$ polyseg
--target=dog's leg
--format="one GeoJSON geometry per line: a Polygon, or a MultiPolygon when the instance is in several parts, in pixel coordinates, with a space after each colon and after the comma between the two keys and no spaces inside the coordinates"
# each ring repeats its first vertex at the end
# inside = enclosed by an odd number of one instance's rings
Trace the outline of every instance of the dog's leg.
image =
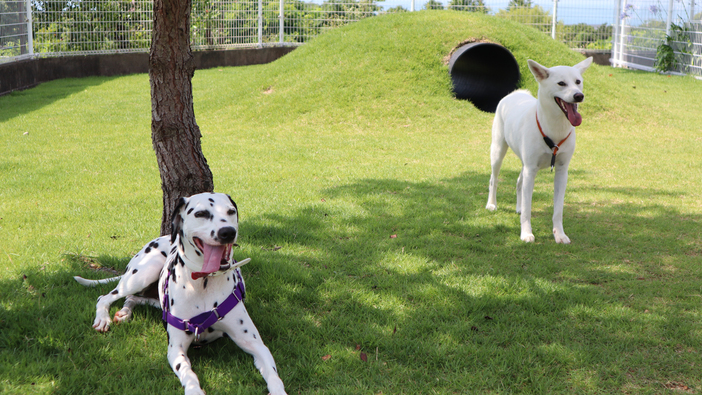
{"type": "Polygon", "coordinates": [[[523,170],[519,175],[517,180],[516,187],[516,212],[517,214],[521,214],[522,210],[521,202],[522,200],[522,196],[523,170]]]}
{"type": "Polygon", "coordinates": [[[253,356],[255,366],[260,372],[267,383],[268,388],[270,395],[281,395],[286,394],[283,383],[278,374],[274,359],[268,348],[264,344],[259,333],[247,312],[243,303],[239,303],[219,324],[222,324],[216,328],[221,329],[243,350],[253,356]]]}
{"type": "Polygon", "coordinates": [[[119,323],[126,322],[130,320],[132,316],[132,308],[138,304],[131,295],[126,297],[126,299],[122,309],[117,312],[114,317],[114,322],[119,323]]]}
{"type": "Polygon", "coordinates": [[[149,305],[160,309],[161,307],[159,302],[155,299],[130,295],[126,297],[124,307],[116,313],[113,319],[115,323],[122,323],[131,320],[133,308],[137,305],[149,305]]]}
{"type": "Polygon", "coordinates": [[[180,381],[185,391],[185,395],[203,395],[205,394],[200,385],[197,375],[193,372],[191,362],[187,356],[187,350],[194,339],[194,335],[183,332],[170,326],[167,329],[169,346],[168,347],[167,358],[172,369],[180,381]]]}
{"type": "Polygon", "coordinates": [[[501,120],[496,116],[493,126],[493,136],[491,146],[491,175],[489,185],[489,189],[488,200],[486,205],[486,209],[493,211],[497,209],[496,194],[499,174],[508,146],[503,136],[501,120]]]}
{"type": "MultiPolygon", "coordinates": [[[[531,222],[531,211],[533,192],[537,168],[532,169],[526,166],[523,166],[520,176],[521,184],[521,212],[520,216],[521,228],[521,232],[520,239],[526,242],[534,242],[535,238],[532,231],[531,222]]],[[[519,187],[519,181],[518,183],[518,189],[519,187]]]]}
{"type": "Polygon", "coordinates": [[[556,166],[554,178],[554,195],[553,232],[556,243],[570,244],[570,240],[564,231],[562,222],[563,216],[564,199],[568,176],[568,167],[567,166],[556,166]]]}

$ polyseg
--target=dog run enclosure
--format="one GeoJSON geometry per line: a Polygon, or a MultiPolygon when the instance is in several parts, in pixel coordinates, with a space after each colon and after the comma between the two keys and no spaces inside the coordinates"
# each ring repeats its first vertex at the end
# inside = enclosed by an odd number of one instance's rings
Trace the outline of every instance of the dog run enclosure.
{"type": "MultiPolygon", "coordinates": [[[[696,0],[387,0],[319,0],[310,2],[298,0],[192,0],[191,45],[194,50],[244,48],[259,48],[269,46],[298,46],[326,30],[351,22],[385,13],[412,11],[423,9],[442,9],[448,12],[478,12],[514,20],[531,26],[575,49],[601,51],[611,55],[612,65],[652,71],[656,68],[702,76],[702,9],[696,0]]],[[[149,0],[0,0],[0,63],[39,57],[140,52],[148,52],[151,39],[153,3],[149,0]]]]}

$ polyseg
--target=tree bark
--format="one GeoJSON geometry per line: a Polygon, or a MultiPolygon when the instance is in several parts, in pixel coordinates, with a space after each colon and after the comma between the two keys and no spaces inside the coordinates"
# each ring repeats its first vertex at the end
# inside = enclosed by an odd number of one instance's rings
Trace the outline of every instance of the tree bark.
{"type": "Polygon", "coordinates": [[[154,0],[154,22],[149,62],[152,110],[152,142],[156,155],[161,178],[163,197],[163,212],[160,235],[171,234],[171,215],[178,198],[204,192],[211,192],[214,188],[212,175],[202,151],[200,142],[201,134],[194,115],[191,79],[194,74],[194,66],[190,43],[190,26],[191,0],[154,0]]]}

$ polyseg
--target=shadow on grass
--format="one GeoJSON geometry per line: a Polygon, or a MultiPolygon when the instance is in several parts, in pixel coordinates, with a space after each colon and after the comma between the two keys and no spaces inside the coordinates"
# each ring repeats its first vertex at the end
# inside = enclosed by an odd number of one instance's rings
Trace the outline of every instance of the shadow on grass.
{"type": "MultiPolygon", "coordinates": [[[[286,243],[293,252],[285,254],[283,249],[264,258],[285,273],[267,292],[283,296],[281,290],[290,288],[313,297],[283,297],[291,305],[289,314],[305,310],[318,321],[317,335],[345,346],[336,348],[343,356],[358,343],[365,352],[379,349],[381,361],[388,362],[368,377],[368,390],[408,391],[407,381],[410,376],[416,391],[429,391],[441,379],[440,387],[453,391],[482,383],[486,389],[528,388],[537,392],[567,392],[574,387],[585,392],[608,386],[621,390],[628,383],[653,385],[685,377],[700,358],[692,353],[682,353],[689,365],[680,371],[672,367],[680,354],[672,346],[697,348],[701,342],[688,330],[697,326],[693,308],[699,295],[694,255],[699,255],[699,215],[683,215],[671,207],[653,203],[677,193],[647,189],[603,190],[609,194],[634,197],[643,203],[620,202],[606,205],[567,204],[566,223],[574,245],[556,245],[551,234],[551,189],[543,186],[552,182],[548,176],[537,181],[545,192],[535,193],[534,223],[538,243],[526,245],[519,240],[519,218],[513,211],[514,195],[501,198],[502,209],[494,214],[484,209],[488,176],[470,173],[437,182],[421,182],[371,179],[326,190],[325,201],[308,205],[290,217],[272,213],[260,221],[246,224],[247,242],[263,246],[286,243]],[[654,368],[644,360],[650,355],[658,355],[654,368]],[[405,372],[394,379],[386,370],[405,372]]],[[[517,172],[505,172],[503,178],[512,190],[517,172]]],[[[317,340],[320,358],[330,346],[317,340]]]]}
{"type": "Polygon", "coordinates": [[[88,77],[86,78],[66,78],[43,83],[35,87],[26,90],[16,91],[4,96],[0,96],[0,122],[6,121],[18,116],[30,113],[76,93],[83,91],[88,88],[102,84],[118,77],[88,77]],[[12,100],[13,106],[4,105],[2,102],[12,100]]]}
{"type": "MultiPolygon", "coordinates": [[[[550,235],[550,203],[533,214],[540,229],[536,244],[523,244],[518,238],[518,218],[511,209],[490,213],[484,209],[487,175],[467,173],[459,177],[435,182],[368,180],[329,189],[323,201],[305,205],[288,215],[274,213],[242,223],[242,244],[255,262],[244,268],[248,293],[246,306],[272,352],[289,393],[402,393],[514,391],[537,393],[576,393],[616,392],[635,387],[653,393],[667,382],[680,382],[694,388],[700,378],[692,369],[702,361],[694,350],[700,347],[695,310],[699,294],[695,257],[700,255],[698,215],[683,215],[664,205],[627,203],[599,206],[569,204],[565,216],[574,245],[556,245],[550,235]]],[[[82,261],[69,260],[65,269],[28,274],[28,278],[1,281],[3,308],[0,324],[0,351],[4,368],[0,381],[28,389],[32,382],[54,382],[58,393],[110,393],[116,385],[125,393],[137,393],[150,385],[159,393],[180,393],[180,388],[165,359],[165,338],[157,308],[137,308],[135,320],[104,335],[91,331],[96,296],[112,288],[86,289],[72,281],[72,274],[89,275],[82,261]]],[[[189,353],[204,387],[210,392],[263,393],[265,386],[248,356],[228,340],[189,353]]],[[[636,189],[607,191],[649,202],[672,192],[636,189]]],[[[104,256],[97,261],[123,269],[128,260],[104,256]]],[[[552,199],[545,193],[535,196],[536,201],[552,199]]],[[[517,173],[506,173],[504,177],[510,181],[517,173]]]]}

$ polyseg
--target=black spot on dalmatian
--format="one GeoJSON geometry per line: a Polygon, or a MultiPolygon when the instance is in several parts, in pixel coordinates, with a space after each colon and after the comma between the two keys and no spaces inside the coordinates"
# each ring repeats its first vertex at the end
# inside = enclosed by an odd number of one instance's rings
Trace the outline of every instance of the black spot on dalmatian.
{"type": "Polygon", "coordinates": [[[168,256],[166,252],[165,251],[161,251],[161,254],[165,257],[167,257],[168,256]]]}
{"type": "Polygon", "coordinates": [[[103,296],[99,296],[97,299],[98,302],[102,297],[103,296]]]}
{"type": "Polygon", "coordinates": [[[112,291],[111,294],[114,295],[118,294],[118,289],[117,291],[116,289],[112,291]]]}
{"type": "Polygon", "coordinates": [[[213,215],[207,210],[201,210],[196,212],[195,211],[194,217],[197,218],[202,218],[211,220],[213,219],[213,215]]]}
{"type": "Polygon", "coordinates": [[[174,284],[177,283],[176,279],[176,275],[175,270],[171,270],[171,274],[172,280],[174,284]]]}
{"type": "Polygon", "coordinates": [[[196,254],[197,256],[201,256],[201,252],[200,254],[199,250],[195,249],[196,254]]]}
{"type": "Polygon", "coordinates": [[[138,269],[134,269],[132,272],[132,274],[136,274],[138,271],[138,269]]]}
{"type": "Polygon", "coordinates": [[[175,253],[177,250],[177,246],[173,246],[170,252],[172,253],[170,254],[175,254],[175,253]]]}
{"type": "Polygon", "coordinates": [[[225,219],[221,219],[220,222],[224,222],[223,223],[227,221],[225,219]]]}
{"type": "Polygon", "coordinates": [[[211,233],[211,237],[214,238],[215,234],[214,230],[212,230],[211,233]]]}
{"type": "Polygon", "coordinates": [[[191,213],[194,209],[195,208],[190,208],[187,213],[187,215],[191,214],[191,213]]]}
{"type": "Polygon", "coordinates": [[[212,198],[208,198],[209,201],[213,203],[214,203],[214,200],[212,198]]]}
{"type": "Polygon", "coordinates": [[[257,339],[257,338],[256,334],[253,334],[253,338],[256,339],[257,339]]]}
{"type": "Polygon", "coordinates": [[[175,299],[171,298],[171,306],[175,305],[174,304],[174,300],[175,299]]]}
{"type": "Polygon", "coordinates": [[[179,372],[179,370],[181,366],[180,362],[179,364],[177,364],[175,368],[177,372],[178,370],[179,372]]]}
{"type": "Polygon", "coordinates": [[[218,302],[215,302],[213,307],[216,308],[218,306],[218,302]]]}
{"type": "Polygon", "coordinates": [[[145,250],[145,253],[148,254],[150,253],[151,249],[151,247],[147,247],[145,250]]]}
{"type": "Polygon", "coordinates": [[[208,278],[205,278],[203,284],[203,289],[207,287],[208,282],[208,278]]]}
{"type": "Polygon", "coordinates": [[[192,335],[194,333],[191,331],[187,330],[184,332],[188,335],[192,335]]]}
{"type": "Polygon", "coordinates": [[[155,249],[158,249],[159,244],[156,242],[152,242],[148,245],[151,247],[155,249]]]}
{"type": "Polygon", "coordinates": [[[243,325],[244,323],[244,321],[240,319],[240,325],[243,325]]]}
{"type": "Polygon", "coordinates": [[[249,332],[248,331],[247,329],[244,329],[244,332],[245,334],[249,332]]]}
{"type": "Polygon", "coordinates": [[[208,333],[210,333],[214,332],[214,329],[211,327],[207,329],[208,333]]]}

